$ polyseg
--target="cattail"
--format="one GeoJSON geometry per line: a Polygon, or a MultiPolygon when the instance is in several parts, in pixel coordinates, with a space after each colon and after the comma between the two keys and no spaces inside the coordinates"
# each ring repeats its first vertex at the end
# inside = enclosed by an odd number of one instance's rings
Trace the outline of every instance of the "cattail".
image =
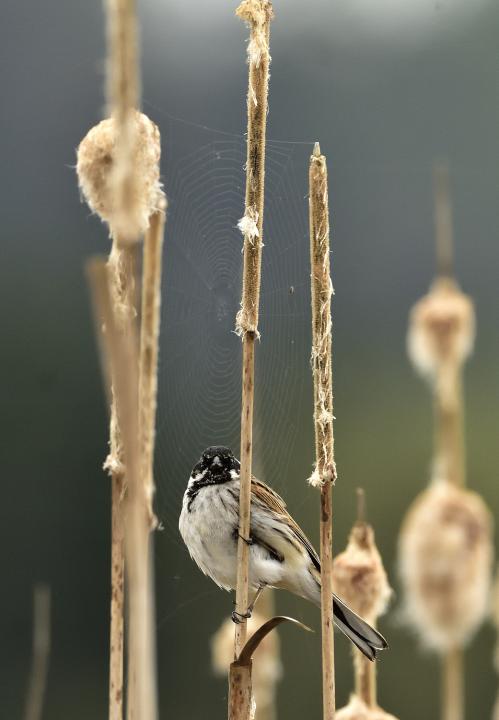
{"type": "MultiPolygon", "coordinates": [[[[348,603],[353,610],[372,624],[376,626],[377,618],[385,612],[392,593],[380,555],[376,546],[373,528],[364,519],[364,491],[358,490],[358,518],[351,531],[346,550],[336,556],[333,563],[333,582],[336,594],[348,603]]],[[[351,698],[349,704],[338,712],[337,717],[350,718],[386,717],[377,705],[376,694],[376,665],[371,662],[357,649],[353,648],[353,653],[355,680],[355,693],[351,698]]]]}
{"type": "MultiPolygon", "coordinates": [[[[77,172],[81,191],[91,210],[109,225],[111,236],[119,240],[121,220],[117,218],[117,206],[113,173],[116,160],[117,132],[115,118],[109,118],[100,122],[90,130],[80,143],[77,153],[77,172]]],[[[138,238],[144,234],[149,226],[151,216],[157,211],[163,208],[163,196],[159,180],[160,138],[158,127],[145,115],[135,110],[134,116],[135,142],[132,155],[135,174],[138,180],[134,185],[134,192],[130,202],[128,235],[138,238]]]]}
{"type": "Polygon", "coordinates": [[[464,671],[463,648],[484,618],[487,607],[493,551],[492,544],[492,519],[486,506],[477,494],[465,489],[465,449],[463,423],[462,368],[472,350],[474,338],[474,309],[471,299],[462,293],[451,276],[452,260],[452,231],[447,170],[438,166],[435,176],[436,238],[440,272],[429,293],[416,304],[411,313],[408,336],[409,355],[417,370],[429,380],[433,395],[435,414],[435,442],[432,484],[413,503],[402,526],[399,541],[400,574],[404,585],[406,617],[418,632],[423,643],[439,652],[442,658],[442,717],[446,720],[461,720],[464,716],[464,671]]]}
{"type": "Polygon", "coordinates": [[[346,550],[335,557],[333,564],[333,580],[335,591],[356,613],[370,622],[375,622],[379,616],[384,613],[392,593],[380,555],[375,543],[373,527],[359,518],[351,530],[346,550]]]}
{"type": "Polygon", "coordinates": [[[473,305],[469,297],[463,293],[452,278],[439,277],[434,282],[429,292],[414,305],[410,315],[407,343],[409,357],[420,374],[432,383],[437,383],[439,391],[447,405],[453,402],[453,384],[456,373],[472,352],[475,333],[475,321],[473,305]]]}
{"type": "Polygon", "coordinates": [[[437,480],[415,500],[405,520],[400,534],[400,567],[406,593],[406,613],[411,622],[417,629],[423,642],[429,647],[442,651],[465,644],[483,620],[488,606],[490,570],[493,556],[491,515],[482,499],[474,492],[454,486],[447,481],[437,480]]]}
{"type": "MultiPolygon", "coordinates": [[[[282,676],[282,667],[279,657],[279,637],[277,632],[270,632],[262,641],[255,652],[252,674],[253,691],[256,707],[256,720],[268,716],[268,711],[275,704],[275,686],[282,676]]],[[[232,620],[226,619],[212,638],[211,644],[212,658],[212,667],[217,675],[226,677],[230,665],[233,660],[234,630],[232,620]]],[[[255,611],[248,621],[248,634],[252,635],[263,623],[268,618],[255,611]]]]}
{"type": "Polygon", "coordinates": [[[397,720],[397,718],[378,707],[368,707],[360,698],[355,695],[352,695],[348,704],[336,713],[336,720],[397,720]]]}

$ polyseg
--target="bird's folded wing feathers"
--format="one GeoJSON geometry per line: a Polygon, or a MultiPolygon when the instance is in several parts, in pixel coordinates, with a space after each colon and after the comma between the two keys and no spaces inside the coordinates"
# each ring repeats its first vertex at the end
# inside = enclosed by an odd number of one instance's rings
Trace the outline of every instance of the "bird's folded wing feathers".
{"type": "Polygon", "coordinates": [[[277,493],[264,483],[253,477],[251,484],[252,502],[256,503],[260,509],[268,512],[286,524],[289,529],[299,542],[306,550],[316,570],[320,572],[320,560],[313,546],[301,529],[288,512],[284,500],[277,493]]]}

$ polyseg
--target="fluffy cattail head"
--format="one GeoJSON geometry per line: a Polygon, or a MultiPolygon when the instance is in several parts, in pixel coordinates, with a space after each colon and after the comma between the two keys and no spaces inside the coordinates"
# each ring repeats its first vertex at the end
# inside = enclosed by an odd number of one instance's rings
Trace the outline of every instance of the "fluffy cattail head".
{"type": "Polygon", "coordinates": [[[336,716],[336,720],[398,720],[395,716],[387,713],[378,707],[370,708],[356,695],[352,695],[347,706],[344,707],[337,711],[336,716]]]}
{"type": "Polygon", "coordinates": [[[118,239],[124,235],[136,239],[143,235],[149,226],[149,218],[157,210],[162,209],[163,198],[159,181],[160,135],[157,127],[146,115],[134,111],[131,156],[135,181],[130,186],[130,195],[125,221],[116,199],[116,158],[117,142],[116,123],[114,118],[105,119],[90,130],[80,143],[77,152],[77,173],[81,191],[91,210],[110,226],[110,234],[118,239]],[[126,223],[126,230],[122,227],[126,223]]]}
{"type": "Polygon", "coordinates": [[[431,380],[435,378],[439,369],[443,366],[459,367],[471,353],[473,346],[475,331],[474,309],[471,299],[459,290],[455,282],[447,277],[440,277],[435,281],[428,294],[419,300],[411,310],[407,342],[409,356],[415,367],[423,376],[431,380]]]}
{"type": "Polygon", "coordinates": [[[381,558],[375,543],[374,532],[371,526],[363,521],[357,521],[351,531],[346,550],[335,557],[333,564],[333,583],[336,594],[348,604],[360,616],[373,622],[385,611],[392,592],[388,582],[381,558]]]}
{"type": "MultiPolygon", "coordinates": [[[[275,686],[282,676],[282,667],[279,657],[279,635],[274,631],[266,635],[259,645],[254,654],[254,661],[252,669],[253,692],[255,699],[257,710],[267,707],[274,701],[275,686]]],[[[218,630],[213,636],[211,641],[212,659],[212,667],[217,675],[226,676],[230,665],[234,658],[234,623],[229,619],[224,621],[218,630]]],[[[268,619],[255,612],[248,621],[248,638],[268,619]]]]}
{"type": "Polygon", "coordinates": [[[475,493],[455,486],[439,479],[418,497],[410,509],[402,527],[399,543],[400,574],[404,585],[407,618],[416,628],[425,644],[442,652],[465,643],[483,620],[487,610],[493,553],[492,540],[492,519],[484,501],[475,493]]]}

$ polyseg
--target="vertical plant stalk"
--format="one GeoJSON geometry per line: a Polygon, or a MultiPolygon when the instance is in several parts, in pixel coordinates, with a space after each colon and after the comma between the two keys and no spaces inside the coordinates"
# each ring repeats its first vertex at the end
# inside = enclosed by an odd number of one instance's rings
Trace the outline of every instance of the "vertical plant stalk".
{"type": "MultiPolygon", "coordinates": [[[[122,720],[123,716],[124,633],[125,554],[124,541],[124,520],[123,503],[125,491],[125,468],[122,439],[115,398],[115,379],[109,366],[109,375],[111,379],[111,389],[110,452],[103,466],[111,475],[111,597],[109,715],[110,720],[122,720]]],[[[115,310],[115,321],[121,332],[125,332],[136,316],[135,303],[136,290],[135,273],[135,254],[132,246],[123,247],[114,240],[108,263],[113,306],[115,310]]]]}
{"type": "Polygon", "coordinates": [[[333,720],[335,713],[334,640],[332,608],[333,604],[332,548],[332,487],[336,478],[334,454],[332,368],[332,342],[331,299],[333,292],[330,271],[328,188],[326,161],[317,142],[310,160],[309,173],[309,197],[312,321],[312,354],[311,359],[314,384],[314,409],[316,464],[310,483],[320,488],[320,534],[321,590],[322,666],[323,692],[323,720],[333,720]]]}
{"type": "Polygon", "coordinates": [[[454,272],[453,241],[452,211],[449,184],[449,170],[447,164],[442,162],[438,162],[434,164],[433,173],[433,179],[435,214],[434,219],[435,227],[437,271],[439,276],[453,278],[454,272]]]}
{"type": "Polygon", "coordinates": [[[154,650],[152,634],[152,589],[150,584],[151,574],[148,566],[149,524],[144,486],[140,474],[141,464],[139,440],[137,343],[135,321],[131,318],[127,318],[124,330],[119,324],[117,311],[114,307],[113,289],[113,275],[104,261],[97,259],[90,262],[88,270],[96,315],[105,327],[103,347],[113,384],[113,393],[117,419],[121,434],[123,454],[127,475],[127,486],[125,524],[125,539],[126,563],[129,595],[128,618],[130,655],[134,658],[135,681],[129,689],[129,703],[140,720],[157,720],[154,650]]]}
{"type": "Polygon", "coordinates": [[[442,706],[443,710],[442,715],[442,720],[463,720],[464,716],[464,662],[463,653],[461,648],[454,648],[446,653],[443,658],[442,673],[442,706]]]}
{"type": "MultiPolygon", "coordinates": [[[[355,693],[365,704],[369,708],[375,708],[377,704],[376,663],[370,661],[356,648],[352,648],[354,663],[355,689],[355,693]]],[[[366,503],[364,490],[361,488],[357,488],[357,523],[361,524],[366,522],[366,503]]],[[[372,626],[376,627],[376,619],[373,617],[368,619],[372,626]]]]}
{"type": "Polygon", "coordinates": [[[41,584],[34,587],[33,604],[33,640],[32,663],[24,716],[24,720],[42,720],[43,708],[49,664],[51,637],[51,625],[50,618],[51,596],[49,587],[41,584]]]}
{"type": "Polygon", "coordinates": [[[125,244],[136,241],[135,233],[129,229],[135,226],[134,220],[135,198],[137,191],[137,178],[133,163],[134,148],[136,141],[133,119],[134,114],[139,104],[140,86],[138,64],[138,39],[135,0],[106,0],[108,57],[107,80],[108,113],[115,119],[117,138],[116,142],[115,159],[112,176],[114,189],[113,194],[114,198],[115,218],[113,233],[125,244]]]}
{"type": "Polygon", "coordinates": [[[375,708],[377,700],[376,687],[376,663],[370,661],[357,649],[353,647],[352,651],[354,655],[355,683],[355,693],[365,704],[369,708],[375,708]]]}
{"type": "MultiPolygon", "coordinates": [[[[250,523],[250,509],[254,383],[254,364],[255,342],[258,336],[258,319],[261,271],[263,214],[264,210],[264,178],[267,105],[270,56],[269,51],[270,21],[273,17],[272,4],[267,0],[243,0],[235,13],[247,22],[250,28],[250,38],[248,46],[249,80],[247,103],[248,118],[245,213],[238,225],[244,237],[243,283],[241,307],[236,320],[236,330],[242,338],[243,348],[241,425],[239,531],[237,566],[236,611],[242,615],[246,613],[249,604],[248,577],[250,523]]],[[[246,639],[246,622],[242,621],[235,629],[235,658],[239,656],[246,639]]]]}
{"type": "MultiPolygon", "coordinates": [[[[461,487],[465,486],[465,455],[462,377],[462,364],[457,364],[451,369],[452,393],[443,392],[445,378],[449,376],[449,369],[442,363],[439,368],[434,388],[435,426],[435,454],[443,468],[444,475],[449,482],[461,487]]],[[[435,235],[438,273],[441,278],[447,278],[453,283],[453,239],[452,212],[449,183],[449,169],[444,163],[435,163],[434,171],[435,235]]],[[[442,720],[464,720],[464,663],[463,648],[455,647],[446,652],[442,659],[442,720]]]]}
{"type": "MultiPolygon", "coordinates": [[[[117,322],[122,333],[133,322],[135,315],[135,273],[134,252],[129,240],[138,240],[130,237],[129,228],[135,225],[130,216],[135,205],[133,198],[137,182],[133,166],[134,144],[134,131],[133,114],[138,106],[139,98],[139,81],[137,35],[135,8],[135,0],[106,0],[108,62],[107,60],[107,96],[108,112],[114,119],[116,126],[116,145],[111,180],[112,194],[115,218],[112,229],[113,245],[109,260],[111,275],[111,294],[117,322]]],[[[124,624],[125,531],[123,513],[121,505],[125,490],[125,480],[121,432],[114,393],[115,379],[112,375],[112,401],[110,431],[110,459],[105,463],[111,474],[112,491],[111,609],[109,713],[110,720],[123,720],[124,624]]],[[[129,673],[129,716],[133,711],[131,691],[134,682],[134,666],[132,657],[129,653],[128,669],[129,673]]]]}
{"type": "Polygon", "coordinates": [[[165,217],[164,212],[157,212],[151,218],[149,227],[144,241],[141,317],[139,376],[139,421],[141,468],[141,476],[144,486],[144,491],[150,528],[155,529],[157,522],[153,510],[153,500],[154,490],[153,469],[155,438],[155,426],[157,399],[158,348],[159,340],[161,293],[161,273],[163,240],[165,217]]]}
{"type": "MultiPolygon", "coordinates": [[[[450,482],[461,486],[465,485],[465,467],[464,418],[462,392],[462,365],[458,364],[450,369],[442,362],[435,382],[435,431],[436,457],[441,459],[444,474],[450,482]],[[451,398],[443,389],[450,374],[452,381],[452,389],[451,398]]],[[[453,234],[449,176],[448,166],[441,162],[435,164],[433,173],[434,179],[435,232],[437,272],[440,279],[447,279],[450,283],[454,283],[453,268],[453,234]]]]}

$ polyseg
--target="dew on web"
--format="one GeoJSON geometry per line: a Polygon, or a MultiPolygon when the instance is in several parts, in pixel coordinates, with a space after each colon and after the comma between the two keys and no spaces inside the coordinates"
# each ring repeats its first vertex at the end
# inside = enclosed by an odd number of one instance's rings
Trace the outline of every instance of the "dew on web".
{"type": "MultiPolygon", "coordinates": [[[[244,211],[246,138],[198,126],[166,116],[162,118],[162,132],[165,142],[164,183],[169,202],[165,239],[156,468],[156,511],[165,531],[162,536],[166,542],[182,544],[177,527],[182,498],[192,468],[207,445],[228,445],[239,456],[241,384],[241,339],[233,332],[241,294],[242,256],[242,236],[236,225],[244,211]]],[[[312,433],[311,400],[305,390],[310,388],[310,308],[307,177],[311,144],[269,141],[267,146],[264,233],[260,321],[261,342],[257,346],[256,367],[253,472],[286,496],[286,483],[303,481],[306,475],[294,478],[292,451],[305,426],[312,433]]]]}

